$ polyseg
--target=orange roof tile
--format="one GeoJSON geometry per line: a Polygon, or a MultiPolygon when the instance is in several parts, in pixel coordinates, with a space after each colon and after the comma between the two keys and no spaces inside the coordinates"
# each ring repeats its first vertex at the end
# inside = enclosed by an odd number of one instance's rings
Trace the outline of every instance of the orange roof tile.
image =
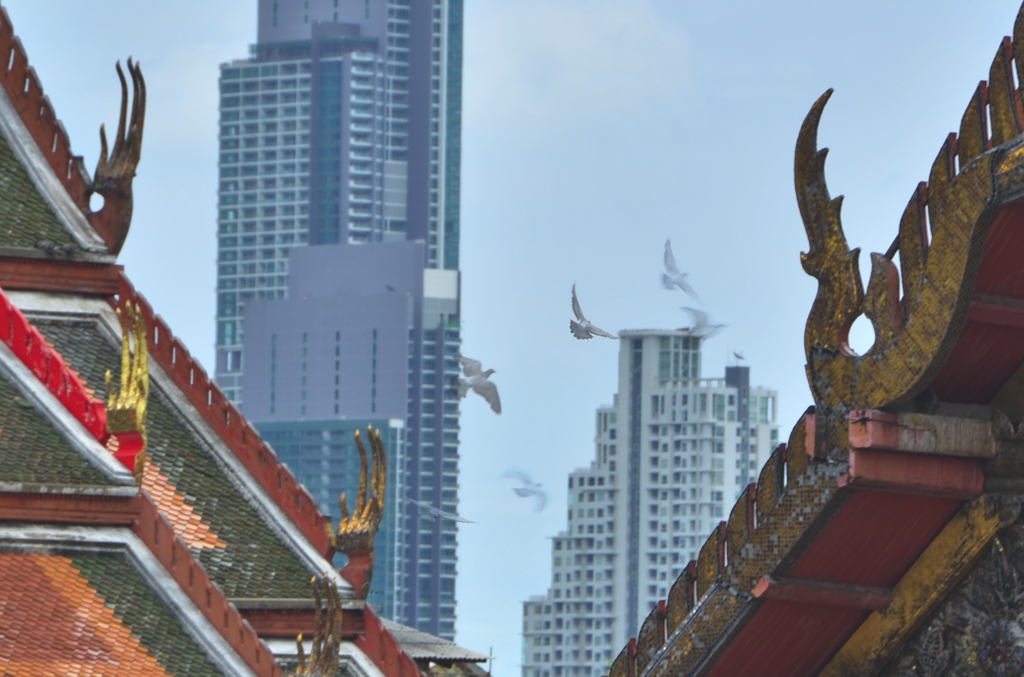
{"type": "Polygon", "coordinates": [[[147,462],[144,470],[142,487],[148,493],[159,510],[170,522],[176,534],[183,539],[188,547],[193,549],[216,548],[226,548],[226,543],[222,542],[194,509],[177,490],[168,477],[160,472],[159,466],[151,462],[147,462]]]}
{"type": "Polygon", "coordinates": [[[122,623],[67,557],[30,554],[0,553],[0,575],[5,593],[0,600],[0,671],[12,677],[89,677],[96,675],[115,677],[167,677],[166,672],[122,623]]]}

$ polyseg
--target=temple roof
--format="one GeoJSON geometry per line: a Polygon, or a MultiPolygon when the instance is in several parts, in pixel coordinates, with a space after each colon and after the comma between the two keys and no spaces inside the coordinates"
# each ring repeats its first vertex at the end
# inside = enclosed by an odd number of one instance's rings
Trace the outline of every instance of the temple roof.
{"type": "Polygon", "coordinates": [[[0,401],[10,404],[0,409],[0,480],[5,483],[53,485],[117,486],[113,480],[87,461],[52,425],[37,408],[27,388],[20,389],[13,376],[0,371],[0,401]]]}
{"type": "Polygon", "coordinates": [[[1019,572],[1024,570],[1020,514],[1024,499],[1024,222],[1024,106],[1019,85],[1024,74],[1024,6],[1010,36],[999,43],[986,80],[976,84],[958,130],[944,137],[926,182],[908,187],[909,199],[893,242],[871,257],[871,275],[865,289],[857,263],[860,249],[849,247],[840,216],[843,198],[831,198],[825,178],[826,149],[817,147],[818,126],[832,91],[827,91],[811,106],[797,137],[794,168],[797,201],[810,246],[800,257],[805,272],[817,279],[818,290],[805,327],[806,374],[814,402],[766,462],[756,482],[742,490],[727,519],[719,524],[661,602],[653,609],[611,667],[610,677],[763,677],[836,677],[908,674],[1019,674],[1023,664],[1019,572]],[[849,327],[862,314],[872,322],[875,343],[864,355],[848,346],[849,327]]]}
{"type": "Polygon", "coordinates": [[[0,223],[4,224],[0,229],[0,248],[36,248],[39,243],[47,242],[58,248],[68,246],[77,247],[76,241],[55,215],[52,209],[42,198],[25,170],[19,163],[6,139],[0,136],[0,223]]]}
{"type": "Polygon", "coordinates": [[[37,677],[45,675],[163,675],[198,677],[235,674],[253,674],[183,592],[163,582],[167,575],[160,563],[127,528],[41,527],[17,523],[0,531],[0,655],[3,674],[15,677],[37,677]]]}
{"type": "MultiPolygon", "coordinates": [[[[127,62],[134,93],[132,109],[93,178],[84,170],[51,106],[5,11],[0,7],[0,52],[11,56],[0,73],[0,505],[0,671],[18,676],[112,674],[281,676],[299,635],[324,638],[309,580],[329,581],[336,598],[334,625],[341,665],[336,674],[357,677],[410,677],[420,668],[345,578],[330,563],[335,543],[326,517],[307,492],[133,286],[115,259],[131,224],[131,185],[139,155],[145,111],[145,84],[138,66],[127,62]],[[136,318],[131,340],[114,308],[136,318]],[[104,207],[95,213],[88,207],[91,193],[104,195],[104,207]],[[107,371],[120,388],[115,399],[106,386],[107,371]],[[120,380],[122,364],[129,364],[128,381],[120,380]],[[134,395],[124,398],[127,381],[135,385],[134,395]]],[[[479,656],[438,639],[452,656],[479,656]]]]}
{"type": "Polygon", "coordinates": [[[398,642],[409,656],[417,661],[427,661],[440,663],[467,662],[475,663],[487,661],[487,656],[466,649],[450,641],[392,621],[384,620],[383,625],[387,630],[398,642]]]}
{"type": "MultiPolygon", "coordinates": [[[[147,418],[148,462],[143,486],[155,499],[202,564],[229,598],[309,598],[309,577],[330,567],[324,559],[307,546],[303,551],[295,545],[295,528],[284,520],[267,520],[267,504],[272,502],[259,488],[228,467],[224,458],[228,452],[197,425],[172,381],[159,376],[152,378],[147,418]]],[[[108,396],[103,376],[108,369],[116,382],[120,374],[119,331],[109,305],[101,301],[78,300],[56,306],[37,296],[12,293],[14,301],[37,302],[41,307],[24,307],[27,316],[102,400],[108,396]],[[81,312],[70,311],[76,304],[81,312]]]]}

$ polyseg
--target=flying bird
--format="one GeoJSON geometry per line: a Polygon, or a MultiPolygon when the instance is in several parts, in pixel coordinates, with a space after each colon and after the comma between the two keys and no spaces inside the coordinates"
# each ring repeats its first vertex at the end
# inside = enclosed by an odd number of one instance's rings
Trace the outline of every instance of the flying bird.
{"type": "Polygon", "coordinates": [[[662,274],[662,284],[665,289],[672,290],[677,287],[699,302],[700,300],[694,290],[686,280],[687,274],[679,272],[671,246],[670,239],[665,242],[664,264],[666,272],[662,274]]]}
{"type": "Polygon", "coordinates": [[[741,353],[733,351],[733,355],[737,361],[742,360],[746,361],[745,360],[745,358],[741,353]]]}
{"type": "Polygon", "coordinates": [[[459,360],[463,367],[465,378],[458,383],[460,398],[465,398],[471,389],[486,400],[495,414],[501,414],[501,403],[496,385],[488,379],[496,371],[492,369],[481,371],[481,362],[460,356],[459,360]]]}
{"type": "Polygon", "coordinates": [[[542,488],[541,483],[534,483],[527,474],[519,471],[509,470],[502,475],[503,478],[510,478],[518,480],[524,486],[518,487],[513,487],[513,492],[518,496],[522,497],[535,496],[536,498],[535,505],[538,512],[543,510],[546,504],[546,493],[542,488]]]}
{"type": "Polygon", "coordinates": [[[584,340],[590,339],[595,335],[617,340],[619,337],[603,330],[595,326],[588,320],[584,316],[576,294],[575,283],[572,289],[572,309],[577,321],[570,321],[570,328],[571,332],[577,339],[584,340]]]}
{"type": "Polygon", "coordinates": [[[463,518],[455,514],[444,511],[428,503],[414,500],[406,497],[405,500],[419,507],[421,512],[421,516],[428,515],[436,522],[438,518],[463,523],[474,523],[471,521],[463,518]]]}
{"type": "Polygon", "coordinates": [[[694,326],[690,328],[690,332],[697,335],[702,339],[707,340],[711,338],[727,325],[721,324],[711,325],[708,321],[708,314],[703,311],[687,307],[680,308],[690,313],[694,321],[694,326]]]}

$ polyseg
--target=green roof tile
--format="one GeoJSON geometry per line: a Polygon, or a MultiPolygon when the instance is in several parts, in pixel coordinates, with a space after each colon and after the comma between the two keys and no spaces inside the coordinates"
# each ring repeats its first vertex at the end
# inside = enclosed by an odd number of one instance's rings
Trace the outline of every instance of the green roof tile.
{"type": "Polygon", "coordinates": [[[223,674],[197,646],[162,602],[146,584],[121,553],[84,554],[78,554],[72,557],[73,564],[103,599],[105,603],[164,669],[176,677],[213,677],[223,674]]]}
{"type": "Polygon", "coordinates": [[[4,378],[0,377],[0,436],[0,482],[11,482],[70,485],[113,485],[111,481],[80,454],[35,410],[30,402],[20,396],[14,386],[4,378]]]}
{"type": "MultiPolygon", "coordinates": [[[[193,553],[226,596],[234,598],[268,597],[289,598],[310,598],[309,577],[311,573],[267,525],[257,511],[225,476],[211,450],[180,420],[165,393],[152,381],[147,413],[148,455],[226,547],[197,549],[193,553]]],[[[119,376],[119,352],[97,326],[98,319],[38,316],[27,313],[34,324],[96,391],[97,396],[106,398],[103,375],[109,367],[116,383],[119,376]]]]}
{"type": "Polygon", "coordinates": [[[46,241],[56,246],[76,244],[73,238],[59,221],[36,189],[28,175],[15,156],[6,140],[0,134],[0,247],[21,247],[34,248],[39,241],[46,241]]]}

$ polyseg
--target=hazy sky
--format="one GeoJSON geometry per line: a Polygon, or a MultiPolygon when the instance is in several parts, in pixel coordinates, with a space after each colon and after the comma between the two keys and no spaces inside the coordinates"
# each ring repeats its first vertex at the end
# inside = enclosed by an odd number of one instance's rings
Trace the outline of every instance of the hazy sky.
{"type": "MultiPolygon", "coordinates": [[[[498,418],[474,395],[463,405],[461,514],[477,522],[460,529],[457,641],[483,653],[494,646],[497,676],[519,675],[521,600],[547,590],[550,537],[565,526],[565,474],[593,457],[593,411],[615,393],[618,344],[608,340],[577,341],[568,334],[570,286],[575,282],[588,317],[605,329],[682,327],[688,298],[658,287],[662,246],[667,236],[713,319],[730,326],[706,346],[704,376],[719,375],[732,349],[746,354],[754,382],[780,390],[783,437],[810,401],[803,370],[802,330],[817,286],[800,268],[798,254],[807,244],[793,194],[792,157],[798,127],[812,102],[829,86],[837,89],[824,117],[819,141],[832,149],[826,174],[833,195],[845,194],[844,220],[850,245],[885,252],[915,184],[924,179],[946,133],[955,129],[978,80],[985,78],[1001,37],[1011,32],[1018,4],[1012,0],[955,3],[944,0],[777,1],[601,0],[466,0],[462,244],[464,353],[495,369],[505,412],[498,418]],[[526,469],[553,491],[548,510],[537,515],[497,477],[510,467],[526,469]]],[[[77,151],[95,166],[100,122],[115,126],[119,93],[113,62],[132,54],[141,60],[149,87],[149,111],[136,191],[135,223],[121,259],[134,282],[206,365],[212,357],[214,301],[217,64],[245,55],[255,36],[255,0],[92,0],[8,0],[4,4],[77,151]]],[[[858,348],[870,346],[870,330],[859,335],[858,348]]]]}

